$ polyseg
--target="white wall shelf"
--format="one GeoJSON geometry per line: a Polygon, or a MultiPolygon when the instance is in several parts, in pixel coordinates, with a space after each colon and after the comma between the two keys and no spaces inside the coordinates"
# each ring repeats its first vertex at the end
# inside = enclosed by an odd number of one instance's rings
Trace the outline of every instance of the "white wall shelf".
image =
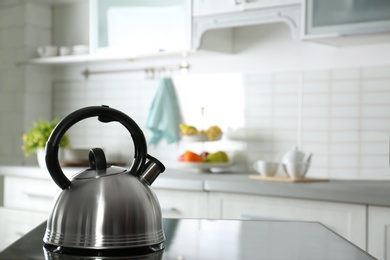
{"type": "Polygon", "coordinates": [[[91,63],[95,62],[118,61],[133,61],[151,59],[161,58],[165,58],[186,57],[190,53],[194,53],[191,51],[180,51],[176,52],[164,52],[149,54],[140,54],[136,55],[132,54],[114,54],[102,53],[79,55],[57,56],[31,59],[25,63],[34,64],[61,65],[79,63],[91,63]]]}

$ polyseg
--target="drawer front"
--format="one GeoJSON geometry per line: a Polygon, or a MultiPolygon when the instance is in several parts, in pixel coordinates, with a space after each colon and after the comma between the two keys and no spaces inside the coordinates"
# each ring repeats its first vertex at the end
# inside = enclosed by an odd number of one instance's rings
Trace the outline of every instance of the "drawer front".
{"type": "Polygon", "coordinates": [[[47,214],[34,212],[34,213],[17,210],[10,209],[0,208],[0,221],[1,219],[0,228],[0,232],[2,236],[0,238],[0,251],[15,241],[23,236],[31,230],[43,222],[47,219],[47,214]]]}
{"type": "Polygon", "coordinates": [[[9,208],[24,209],[45,213],[49,210],[55,195],[59,190],[58,186],[54,182],[50,180],[32,179],[6,176],[4,182],[4,206],[9,208]]]}
{"type": "Polygon", "coordinates": [[[207,218],[207,195],[202,192],[177,191],[173,190],[168,190],[156,189],[158,190],[153,190],[157,196],[161,207],[163,217],[168,218],[207,218]]]}
{"type": "Polygon", "coordinates": [[[327,227],[363,249],[366,247],[366,205],[360,205],[341,203],[337,203],[322,201],[315,201],[295,199],[271,197],[234,194],[215,193],[211,198],[212,202],[210,208],[214,208],[213,216],[216,216],[219,211],[219,217],[223,219],[248,219],[271,220],[317,221],[321,223],[327,227]]]}

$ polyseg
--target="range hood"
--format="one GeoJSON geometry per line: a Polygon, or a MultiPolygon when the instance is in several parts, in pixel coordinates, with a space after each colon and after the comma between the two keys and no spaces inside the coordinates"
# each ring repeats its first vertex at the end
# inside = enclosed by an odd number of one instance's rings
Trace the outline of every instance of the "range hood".
{"type": "Polygon", "coordinates": [[[302,26],[302,6],[298,4],[284,6],[244,11],[226,14],[197,17],[194,18],[192,28],[192,48],[195,50],[200,50],[204,49],[213,51],[226,52],[231,52],[232,48],[232,28],[279,22],[285,22],[290,28],[292,38],[297,40],[301,38],[302,26]],[[207,32],[207,39],[205,36],[207,32]]]}

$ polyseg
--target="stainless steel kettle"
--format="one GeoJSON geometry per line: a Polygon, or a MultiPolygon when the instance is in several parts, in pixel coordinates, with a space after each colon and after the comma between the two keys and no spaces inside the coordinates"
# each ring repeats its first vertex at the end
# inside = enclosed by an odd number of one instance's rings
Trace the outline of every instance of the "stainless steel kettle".
{"type": "Polygon", "coordinates": [[[49,215],[43,240],[46,248],[58,252],[89,250],[143,249],[154,251],[162,249],[165,237],[162,225],[162,217],[160,205],[150,186],[159,174],[165,170],[164,165],[155,158],[147,154],[147,146],[143,132],[133,120],[125,114],[107,106],[93,106],[80,109],[70,114],[59,122],[51,134],[46,145],[46,162],[47,168],[52,178],[61,189],[55,197],[49,215]],[[62,137],[71,126],[80,121],[91,117],[98,117],[99,121],[106,123],[116,121],[122,124],[131,134],[135,149],[135,156],[130,169],[107,165],[103,150],[99,148],[89,150],[89,158],[90,168],[80,172],[69,180],[64,174],[60,166],[58,158],[59,144],[62,137]]]}

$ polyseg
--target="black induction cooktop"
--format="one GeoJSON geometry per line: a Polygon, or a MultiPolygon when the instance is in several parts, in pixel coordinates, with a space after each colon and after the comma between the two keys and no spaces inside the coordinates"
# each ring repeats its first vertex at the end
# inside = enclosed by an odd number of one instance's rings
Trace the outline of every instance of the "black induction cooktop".
{"type": "Polygon", "coordinates": [[[166,237],[165,249],[151,253],[133,254],[130,249],[125,255],[117,256],[78,256],[52,253],[44,249],[42,240],[46,225],[46,221],[40,225],[0,253],[0,259],[27,259],[31,260],[58,259],[82,260],[91,259],[134,259],[197,260],[210,259],[241,260],[245,259],[284,260],[292,259],[307,260],[325,259],[338,260],[367,260],[375,258],[322,225],[316,222],[276,221],[242,220],[218,220],[196,219],[163,219],[163,224],[166,237]]]}

